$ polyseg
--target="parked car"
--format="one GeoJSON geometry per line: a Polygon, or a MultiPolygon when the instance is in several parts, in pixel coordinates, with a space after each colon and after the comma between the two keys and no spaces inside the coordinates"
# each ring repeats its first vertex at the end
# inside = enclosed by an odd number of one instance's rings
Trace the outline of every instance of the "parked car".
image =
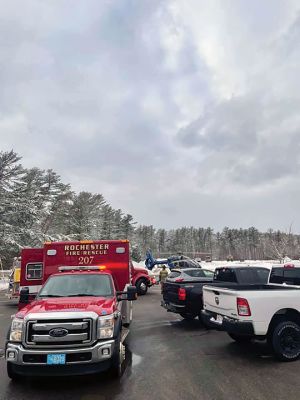
{"type": "Polygon", "coordinates": [[[210,326],[226,331],[232,339],[238,342],[244,342],[256,338],[262,340],[266,339],[278,359],[284,361],[293,361],[299,358],[300,354],[300,287],[295,285],[300,285],[300,267],[292,264],[287,264],[283,266],[273,266],[270,275],[269,284],[235,285],[230,284],[223,288],[212,284],[203,288],[203,297],[204,309],[201,316],[210,326]]]}
{"type": "Polygon", "coordinates": [[[193,319],[198,316],[202,307],[202,289],[203,285],[213,281],[214,272],[200,268],[188,268],[186,269],[173,269],[163,286],[163,298],[161,305],[168,310],[166,311],[177,313],[186,319],[193,319]]]}
{"type": "Polygon", "coordinates": [[[186,319],[193,319],[201,315],[201,311],[203,307],[203,300],[202,296],[203,286],[213,282],[215,286],[221,287],[230,283],[234,285],[242,284],[267,283],[270,269],[257,266],[255,267],[235,265],[235,266],[217,268],[214,272],[208,269],[196,268],[173,270],[165,283],[163,287],[163,297],[161,304],[167,311],[177,313],[186,319]]]}

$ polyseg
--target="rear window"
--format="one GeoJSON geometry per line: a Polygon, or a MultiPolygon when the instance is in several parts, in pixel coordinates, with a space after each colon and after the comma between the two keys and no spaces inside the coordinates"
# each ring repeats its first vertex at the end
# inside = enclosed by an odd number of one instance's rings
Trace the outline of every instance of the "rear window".
{"type": "Polygon", "coordinates": [[[285,283],[287,284],[296,285],[300,285],[300,268],[273,268],[271,272],[269,283],[281,284],[285,283]]]}
{"type": "Polygon", "coordinates": [[[238,274],[239,272],[239,282],[242,283],[248,283],[250,284],[255,282],[255,276],[252,270],[250,269],[246,269],[246,268],[244,269],[239,269],[238,274]]]}
{"type": "Polygon", "coordinates": [[[41,263],[28,263],[26,266],[26,279],[29,280],[38,280],[42,279],[43,273],[43,264],[41,263]]]}
{"type": "Polygon", "coordinates": [[[192,270],[184,271],[184,273],[192,277],[205,277],[205,276],[204,272],[200,269],[194,269],[196,270],[192,270]]]}
{"type": "Polygon", "coordinates": [[[233,282],[237,283],[237,279],[234,270],[233,270],[229,268],[224,268],[220,269],[216,269],[214,276],[214,280],[218,281],[227,282],[233,282]]]}
{"type": "Polygon", "coordinates": [[[288,284],[296,285],[300,285],[300,269],[297,268],[293,269],[288,268],[286,269],[285,269],[283,274],[284,276],[284,282],[288,284]]]}
{"type": "Polygon", "coordinates": [[[268,282],[269,274],[270,273],[269,269],[262,268],[264,269],[258,269],[257,268],[256,273],[258,280],[256,280],[260,283],[266,283],[268,282]]]}
{"type": "Polygon", "coordinates": [[[169,278],[176,278],[180,276],[182,274],[180,272],[174,271],[175,272],[171,272],[168,277],[169,278]]]}
{"type": "Polygon", "coordinates": [[[214,272],[209,270],[201,270],[203,271],[205,276],[208,278],[213,278],[214,274],[214,272]]]}
{"type": "Polygon", "coordinates": [[[263,283],[267,283],[268,281],[269,270],[264,268],[259,269],[257,268],[240,268],[242,269],[238,269],[239,283],[252,284],[263,283]]]}
{"type": "Polygon", "coordinates": [[[274,268],[276,269],[272,269],[270,276],[269,282],[271,283],[282,284],[283,282],[283,268],[274,268]]]}

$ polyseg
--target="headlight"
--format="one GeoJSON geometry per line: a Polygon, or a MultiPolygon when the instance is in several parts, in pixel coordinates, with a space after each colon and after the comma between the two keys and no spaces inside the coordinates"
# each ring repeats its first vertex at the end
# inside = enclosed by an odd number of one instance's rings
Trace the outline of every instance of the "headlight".
{"type": "Polygon", "coordinates": [[[24,320],[22,319],[14,318],[12,321],[11,329],[10,334],[10,340],[16,342],[21,342],[22,340],[22,335],[24,320]]]}
{"type": "Polygon", "coordinates": [[[114,317],[113,315],[109,315],[107,316],[102,316],[98,318],[98,339],[103,339],[112,338],[114,333],[114,317]]]}

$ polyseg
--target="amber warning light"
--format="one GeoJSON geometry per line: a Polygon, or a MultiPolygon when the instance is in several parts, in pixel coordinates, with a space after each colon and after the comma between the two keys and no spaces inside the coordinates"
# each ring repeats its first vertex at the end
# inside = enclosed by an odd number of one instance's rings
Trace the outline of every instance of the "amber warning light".
{"type": "Polygon", "coordinates": [[[93,271],[97,270],[97,271],[101,270],[105,270],[106,268],[106,266],[102,265],[98,266],[63,266],[58,268],[58,269],[60,272],[69,271],[93,271]]]}

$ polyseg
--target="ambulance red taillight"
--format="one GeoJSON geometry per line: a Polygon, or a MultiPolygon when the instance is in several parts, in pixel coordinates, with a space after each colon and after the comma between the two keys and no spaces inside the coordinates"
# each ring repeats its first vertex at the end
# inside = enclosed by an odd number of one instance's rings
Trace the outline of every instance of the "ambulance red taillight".
{"type": "Polygon", "coordinates": [[[251,316],[251,312],[249,304],[247,300],[243,298],[237,298],[237,305],[238,315],[243,316],[251,316]]]}
{"type": "Polygon", "coordinates": [[[179,288],[178,291],[178,299],[182,301],[185,301],[186,299],[186,290],[183,288],[179,288]]]}

